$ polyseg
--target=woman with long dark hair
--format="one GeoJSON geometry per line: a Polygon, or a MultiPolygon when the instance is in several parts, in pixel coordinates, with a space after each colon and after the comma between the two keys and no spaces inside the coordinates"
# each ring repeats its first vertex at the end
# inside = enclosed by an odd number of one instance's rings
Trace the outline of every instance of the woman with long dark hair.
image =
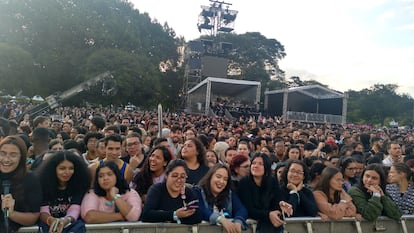
{"type": "Polygon", "coordinates": [[[199,139],[195,138],[191,138],[186,140],[182,147],[178,157],[184,160],[187,166],[188,172],[188,178],[186,182],[193,185],[197,184],[210,168],[207,165],[206,154],[206,150],[202,143],[199,139]]]}
{"type": "Polygon", "coordinates": [[[90,183],[90,174],[86,163],[78,156],[72,152],[68,151],[59,151],[54,154],[43,162],[37,171],[42,186],[43,194],[43,200],[41,208],[40,221],[39,226],[42,227],[43,232],[49,232],[50,227],[54,228],[56,232],[73,232],[75,228],[77,232],[86,232],[85,226],[83,221],[79,219],[80,213],[80,207],[84,194],[88,191],[90,183]]]}
{"type": "Polygon", "coordinates": [[[239,181],[238,194],[242,202],[248,211],[249,217],[258,221],[257,228],[257,232],[261,233],[262,232],[282,232],[282,226],[284,223],[284,214],[289,216],[293,214],[292,206],[286,202],[282,201],[282,194],[277,179],[272,174],[270,161],[267,155],[262,153],[258,153],[252,157],[250,174],[239,181]]]}
{"type": "Polygon", "coordinates": [[[344,217],[355,217],[359,220],[361,219],[361,215],[357,214],[355,205],[353,204],[351,196],[342,188],[343,176],[341,172],[338,168],[334,167],[326,167],[322,172],[319,180],[315,187],[313,194],[322,218],[325,220],[329,219],[334,221],[342,219],[344,217]]]}
{"type": "Polygon", "coordinates": [[[372,221],[376,220],[380,216],[386,216],[395,220],[399,220],[401,216],[401,213],[397,205],[385,191],[386,185],[386,178],[385,171],[382,164],[371,164],[366,167],[362,173],[361,178],[357,185],[351,187],[348,192],[352,198],[354,203],[357,208],[357,212],[361,214],[363,218],[367,220],[372,221]]]}
{"type": "Polygon", "coordinates": [[[136,175],[133,180],[133,185],[141,197],[141,201],[145,202],[146,197],[148,190],[150,186],[156,183],[162,183],[165,179],[165,169],[169,162],[171,161],[172,157],[170,150],[166,147],[162,146],[157,146],[151,150],[147,157],[142,169],[136,175]]]}
{"type": "Polygon", "coordinates": [[[340,157],[339,167],[343,175],[344,182],[343,182],[342,186],[345,191],[348,192],[350,188],[358,182],[358,180],[356,174],[358,169],[357,165],[357,161],[354,158],[350,157],[344,158],[346,157],[340,157]]]}
{"type": "Polygon", "coordinates": [[[118,165],[112,161],[106,161],[99,165],[96,171],[93,189],[86,194],[82,201],[81,208],[81,213],[82,217],[86,223],[103,223],[119,221],[128,221],[133,222],[138,220],[140,216],[142,203],[138,193],[134,190],[129,188],[129,186],[119,170],[118,165]]]}
{"type": "Polygon", "coordinates": [[[286,151],[284,156],[283,161],[300,160],[302,159],[302,153],[299,146],[293,144],[291,145],[290,145],[286,151]]]}
{"type": "Polygon", "coordinates": [[[0,232],[2,233],[17,232],[21,226],[30,226],[35,224],[39,217],[42,195],[40,183],[35,175],[26,170],[27,148],[23,140],[17,136],[10,136],[3,138],[0,142],[0,167],[1,197],[1,205],[0,216],[4,216],[3,211],[7,209],[9,218],[0,218],[0,232]]]}
{"type": "Polygon", "coordinates": [[[229,168],[225,165],[221,164],[216,164],[214,167],[210,168],[209,172],[205,175],[199,183],[199,186],[194,189],[197,194],[199,199],[201,212],[203,216],[203,220],[208,221],[212,224],[221,224],[227,232],[240,232],[247,229],[246,219],[247,217],[247,211],[235,192],[231,191],[231,176],[229,168]]]}

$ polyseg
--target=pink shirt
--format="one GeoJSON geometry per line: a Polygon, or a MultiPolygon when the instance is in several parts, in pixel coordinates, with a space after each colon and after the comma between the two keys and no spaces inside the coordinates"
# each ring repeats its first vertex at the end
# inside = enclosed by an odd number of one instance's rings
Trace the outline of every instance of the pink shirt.
{"type": "MultiPolygon", "coordinates": [[[[82,201],[81,208],[81,215],[84,219],[88,211],[93,210],[100,211],[108,213],[115,213],[115,203],[112,202],[112,205],[109,205],[110,201],[106,200],[106,198],[101,196],[97,196],[92,189],[84,196],[82,201]]],[[[142,202],[138,193],[132,189],[124,194],[122,194],[120,198],[122,199],[132,206],[131,210],[125,217],[127,221],[133,222],[138,220],[141,214],[142,208],[142,202]]]]}
{"type": "MultiPolygon", "coordinates": [[[[355,217],[357,214],[356,208],[352,201],[347,201],[346,203],[342,202],[336,204],[332,204],[328,202],[328,197],[321,191],[318,190],[313,192],[315,200],[319,210],[321,213],[326,215],[332,220],[338,220],[344,217],[355,217]]],[[[343,191],[341,194],[341,199],[353,200],[352,199],[347,193],[343,191]]]]}

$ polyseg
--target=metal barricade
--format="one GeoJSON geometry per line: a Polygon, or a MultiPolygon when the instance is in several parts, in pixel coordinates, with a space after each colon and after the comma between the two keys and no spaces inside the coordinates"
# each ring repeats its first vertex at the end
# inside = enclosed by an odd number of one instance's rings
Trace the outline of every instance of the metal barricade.
{"type": "MultiPolygon", "coordinates": [[[[377,233],[381,232],[400,233],[409,233],[414,232],[414,215],[404,215],[399,222],[382,216],[375,221],[358,221],[354,218],[344,218],[338,221],[323,221],[318,217],[307,217],[287,218],[284,227],[284,232],[287,233],[305,232],[310,233],[349,233],[353,232],[362,233],[377,233]]],[[[103,224],[86,224],[87,232],[112,233],[168,233],[223,233],[225,232],[221,226],[211,225],[205,222],[197,225],[189,225],[170,223],[154,223],[132,222],[114,222],[103,224]]],[[[256,233],[256,221],[251,219],[246,220],[250,228],[243,233],[256,233]]],[[[38,233],[38,226],[32,226],[30,227],[23,227],[18,231],[21,233],[38,233]]]]}

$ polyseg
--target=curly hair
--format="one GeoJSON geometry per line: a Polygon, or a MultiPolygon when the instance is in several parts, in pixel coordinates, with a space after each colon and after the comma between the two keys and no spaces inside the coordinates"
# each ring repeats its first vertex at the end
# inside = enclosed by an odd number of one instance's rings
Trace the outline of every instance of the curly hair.
{"type": "Polygon", "coordinates": [[[102,168],[106,167],[108,168],[115,174],[116,178],[116,183],[115,185],[117,189],[118,187],[119,193],[120,194],[124,194],[128,191],[130,190],[129,186],[127,182],[122,175],[116,163],[112,161],[105,161],[97,167],[95,175],[95,178],[93,188],[96,195],[101,196],[106,196],[106,191],[102,189],[99,183],[99,173],[102,168]]]}
{"type": "MultiPolygon", "coordinates": [[[[206,155],[206,148],[204,147],[202,142],[197,138],[190,138],[185,141],[191,141],[195,144],[198,155],[197,153],[197,162],[200,164],[207,164],[206,155]]],[[[178,158],[182,158],[181,152],[180,150],[178,158]]]]}
{"type": "Polygon", "coordinates": [[[67,183],[67,187],[66,188],[71,196],[74,196],[78,194],[82,194],[83,195],[89,190],[91,181],[90,173],[88,169],[87,164],[78,156],[73,152],[66,150],[56,152],[49,158],[42,162],[42,163],[36,172],[40,180],[43,192],[43,200],[47,202],[53,201],[57,198],[56,195],[58,189],[59,181],[56,172],[56,167],[64,161],[68,161],[72,163],[75,171],[67,183]]]}
{"type": "Polygon", "coordinates": [[[209,170],[206,174],[199,182],[199,187],[203,189],[205,194],[206,194],[207,203],[215,205],[220,210],[221,210],[226,207],[226,204],[229,199],[230,192],[231,186],[231,177],[230,179],[231,174],[229,169],[226,165],[218,163],[216,165],[209,169],[209,170]],[[216,197],[212,194],[211,189],[211,179],[218,169],[225,169],[228,175],[228,178],[227,183],[225,187],[216,197]]]}

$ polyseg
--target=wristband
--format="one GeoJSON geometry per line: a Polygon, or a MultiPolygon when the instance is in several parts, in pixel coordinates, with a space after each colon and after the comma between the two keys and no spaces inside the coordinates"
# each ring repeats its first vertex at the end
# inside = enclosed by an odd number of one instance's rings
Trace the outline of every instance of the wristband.
{"type": "Polygon", "coordinates": [[[57,221],[55,221],[55,222],[51,228],[52,228],[52,232],[56,232],[60,223],[61,219],[57,219],[57,221]]]}
{"type": "Polygon", "coordinates": [[[341,203],[347,203],[347,201],[345,200],[340,200],[341,203]]]}
{"type": "Polygon", "coordinates": [[[63,224],[63,228],[66,228],[71,225],[72,219],[71,217],[67,217],[68,216],[60,218],[61,223],[63,224]],[[68,218],[69,218],[69,220],[67,224],[65,226],[65,220],[68,218]]]}
{"type": "Polygon", "coordinates": [[[293,190],[292,190],[288,193],[291,194],[295,194],[296,195],[298,199],[298,203],[300,203],[300,196],[298,192],[299,191],[293,190]]]}
{"type": "Polygon", "coordinates": [[[373,192],[372,196],[375,197],[379,197],[380,199],[381,195],[379,192],[373,192]]]}
{"type": "Polygon", "coordinates": [[[68,216],[65,216],[62,221],[63,221],[63,224],[65,219],[69,219],[68,223],[66,225],[65,224],[63,228],[65,228],[69,227],[72,223],[72,217],[68,216]]]}
{"type": "Polygon", "coordinates": [[[176,221],[177,224],[181,224],[181,222],[177,215],[177,213],[175,210],[173,213],[173,220],[176,221]]]}
{"type": "Polygon", "coordinates": [[[119,194],[115,194],[113,197],[113,199],[114,203],[117,199],[121,197],[121,195],[119,194]]]}
{"type": "Polygon", "coordinates": [[[288,193],[291,194],[297,194],[299,193],[295,190],[292,190],[288,193]]]}
{"type": "Polygon", "coordinates": [[[216,220],[216,224],[219,225],[221,225],[221,220],[224,216],[223,215],[219,215],[216,220]]]}

